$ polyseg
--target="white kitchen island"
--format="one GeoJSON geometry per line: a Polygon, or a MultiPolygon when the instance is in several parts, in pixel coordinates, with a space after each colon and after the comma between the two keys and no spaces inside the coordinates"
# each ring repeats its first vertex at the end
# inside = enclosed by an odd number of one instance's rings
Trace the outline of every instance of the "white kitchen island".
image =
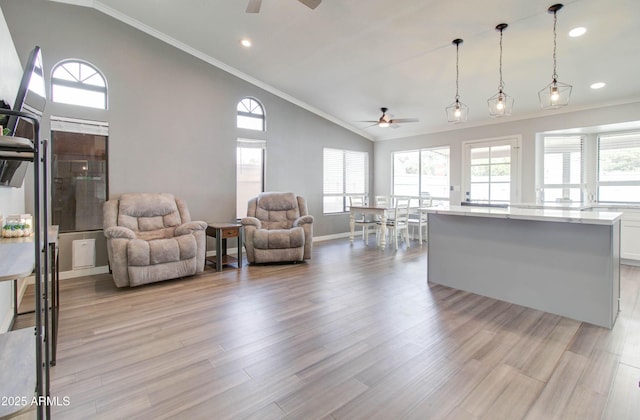
{"type": "Polygon", "coordinates": [[[467,206],[452,206],[445,208],[428,208],[428,281],[582,321],[608,328],[613,326],[619,310],[620,268],[620,213],[608,212],[583,212],[571,210],[502,208],[467,206]]]}

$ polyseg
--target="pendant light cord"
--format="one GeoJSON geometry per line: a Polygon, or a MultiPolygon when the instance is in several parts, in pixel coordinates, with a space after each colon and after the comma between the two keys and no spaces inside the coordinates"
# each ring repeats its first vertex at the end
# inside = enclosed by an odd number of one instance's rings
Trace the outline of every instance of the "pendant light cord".
{"type": "Polygon", "coordinates": [[[502,91],[504,86],[503,80],[502,69],[502,63],[503,45],[502,43],[503,39],[503,29],[500,29],[500,41],[499,45],[500,49],[499,64],[499,78],[500,76],[499,90],[502,91]]]}
{"type": "Polygon", "coordinates": [[[556,71],[557,63],[556,55],[557,43],[557,29],[556,31],[557,23],[557,11],[554,11],[554,15],[553,36],[554,40],[553,45],[553,74],[552,76],[554,83],[557,79],[557,69],[556,71]]]}
{"type": "Polygon", "coordinates": [[[459,100],[459,43],[456,43],[456,94],[455,99],[457,103],[459,100]]]}

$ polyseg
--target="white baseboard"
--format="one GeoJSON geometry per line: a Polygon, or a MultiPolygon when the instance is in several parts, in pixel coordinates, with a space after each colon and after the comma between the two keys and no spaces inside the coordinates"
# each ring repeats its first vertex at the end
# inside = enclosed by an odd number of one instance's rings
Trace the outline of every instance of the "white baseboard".
{"type": "Polygon", "coordinates": [[[640,266],[640,260],[631,259],[621,258],[620,261],[621,264],[633,266],[640,266]]]}
{"type": "MultiPolygon", "coordinates": [[[[343,233],[333,234],[315,237],[313,239],[314,242],[318,242],[336,239],[344,238],[348,238],[350,234],[350,232],[345,232],[343,233]]],[[[357,232],[356,235],[357,236],[359,232],[357,232]]]]}
{"type": "Polygon", "coordinates": [[[59,279],[61,280],[80,277],[87,276],[91,275],[104,274],[109,272],[109,266],[101,266],[97,267],[94,267],[86,269],[71,270],[62,272],[59,273],[59,279]]]}

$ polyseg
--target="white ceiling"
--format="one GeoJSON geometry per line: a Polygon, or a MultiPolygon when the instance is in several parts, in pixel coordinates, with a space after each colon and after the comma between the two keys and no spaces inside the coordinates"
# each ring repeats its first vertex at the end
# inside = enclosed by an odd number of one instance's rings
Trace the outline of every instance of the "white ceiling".
{"type": "MultiPolygon", "coordinates": [[[[460,99],[470,107],[468,126],[488,124],[558,112],[540,110],[537,92],[552,80],[553,15],[546,12],[553,1],[523,0],[325,0],[313,11],[295,0],[263,0],[260,14],[245,14],[248,0],[57,0],[93,7],[175,45],[205,60],[374,140],[398,138],[462,127],[446,123],[445,107],[455,100],[455,38],[465,39],[460,48],[460,99]],[[503,40],[503,75],[506,92],[516,98],[513,116],[501,119],[490,119],[486,101],[498,91],[499,35],[494,26],[503,22],[508,23],[503,40]],[[396,129],[373,127],[358,121],[378,119],[382,105],[397,118],[419,118],[421,122],[405,124],[396,129]],[[247,36],[254,44],[250,49],[241,48],[239,41],[247,36]]],[[[565,111],[640,100],[640,0],[570,0],[558,14],[558,40],[557,51],[559,80],[574,85],[571,100],[565,111]],[[587,27],[587,33],[580,38],[569,38],[568,31],[577,26],[587,27]],[[598,80],[607,83],[605,89],[593,90],[588,87],[598,80]]]]}

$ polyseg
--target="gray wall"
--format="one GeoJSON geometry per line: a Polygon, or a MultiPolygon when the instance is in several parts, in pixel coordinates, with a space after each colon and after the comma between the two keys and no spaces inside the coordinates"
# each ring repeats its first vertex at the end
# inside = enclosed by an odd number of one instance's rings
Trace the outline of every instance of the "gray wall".
{"type": "MultiPolygon", "coordinates": [[[[45,114],[109,121],[109,196],[115,197],[124,192],[153,191],[171,192],[187,200],[194,220],[227,221],[235,218],[235,140],[243,134],[235,126],[236,105],[243,97],[254,96],[264,105],[267,117],[267,189],[273,191],[293,191],[307,198],[310,213],[316,217],[314,228],[316,237],[348,231],[348,216],[322,216],[322,147],[334,147],[373,153],[373,143],[362,137],[97,11],[87,8],[37,0],[0,1],[17,50],[23,60],[35,44],[42,47],[45,72],[50,72],[55,63],[68,58],[84,59],[98,67],[107,78],[109,90],[109,110],[103,111],[49,103],[45,114]]],[[[64,262],[62,270],[69,269],[64,262]]],[[[71,251],[62,249],[63,254],[71,251]]]]}
{"type": "MultiPolygon", "coordinates": [[[[498,138],[520,135],[522,140],[521,185],[521,202],[535,202],[535,144],[536,134],[548,131],[600,126],[602,125],[636,121],[640,120],[640,102],[630,104],[613,106],[570,112],[556,112],[550,111],[548,116],[528,119],[513,120],[499,124],[462,128],[458,124],[454,130],[400,139],[376,142],[374,146],[374,161],[375,171],[374,182],[376,194],[388,194],[391,190],[391,153],[395,151],[408,150],[439,146],[450,146],[450,185],[461,186],[462,180],[462,144],[465,141],[498,138]]],[[[462,200],[460,191],[451,191],[450,196],[451,204],[458,203],[462,200]]]]}

